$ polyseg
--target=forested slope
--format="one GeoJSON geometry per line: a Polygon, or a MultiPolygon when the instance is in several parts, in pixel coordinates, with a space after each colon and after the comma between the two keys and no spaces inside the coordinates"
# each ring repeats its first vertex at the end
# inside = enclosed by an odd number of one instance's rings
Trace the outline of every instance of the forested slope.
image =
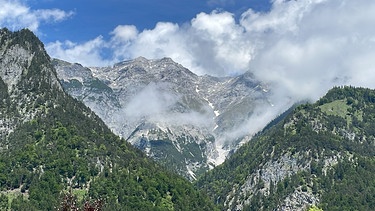
{"type": "Polygon", "coordinates": [[[375,210],[375,91],[364,88],[342,87],[335,87],[316,103],[312,104],[305,104],[298,107],[283,120],[274,126],[260,133],[231,156],[223,165],[219,166],[199,179],[196,185],[206,190],[214,202],[220,205],[223,209],[238,210],[307,210],[314,205],[325,210],[375,210]]]}

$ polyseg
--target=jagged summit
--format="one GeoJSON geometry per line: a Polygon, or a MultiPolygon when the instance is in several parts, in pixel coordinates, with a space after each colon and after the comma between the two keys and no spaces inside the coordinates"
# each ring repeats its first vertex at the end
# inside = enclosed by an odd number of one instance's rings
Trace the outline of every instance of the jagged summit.
{"type": "MultiPolygon", "coordinates": [[[[149,60],[143,57],[139,57],[135,59],[122,62],[116,64],[112,67],[96,68],[91,68],[96,76],[100,77],[104,74],[109,77],[107,79],[112,81],[119,80],[126,78],[130,79],[135,78],[144,78],[146,84],[148,82],[146,78],[153,78],[153,80],[170,80],[177,79],[185,77],[198,77],[189,70],[185,68],[181,65],[168,58],[157,59],[149,60]]],[[[183,81],[176,81],[176,83],[183,81]]]]}
{"type": "Polygon", "coordinates": [[[113,65],[113,67],[114,69],[121,68],[125,66],[129,66],[130,65],[135,66],[142,67],[146,69],[152,69],[153,66],[158,65],[158,66],[162,65],[171,66],[171,65],[176,66],[181,66],[181,65],[175,62],[170,58],[169,57],[165,57],[161,59],[148,59],[144,57],[137,57],[137,58],[130,60],[119,62],[113,65]]]}
{"type": "Polygon", "coordinates": [[[89,68],[85,68],[80,64],[76,63],[72,64],[62,60],[57,59],[53,59],[52,62],[52,63],[54,66],[55,67],[63,66],[67,66],[71,67],[68,69],[71,71],[59,72],[59,74],[65,74],[63,75],[59,75],[59,78],[63,78],[68,79],[70,80],[75,79],[81,82],[88,80],[91,80],[93,77],[91,70],[89,68]]]}
{"type": "Polygon", "coordinates": [[[135,63],[144,64],[149,62],[149,60],[144,57],[140,57],[142,56],[135,58],[135,59],[123,61],[117,63],[113,65],[113,68],[120,67],[126,65],[128,65],[130,63],[135,63]]]}
{"type": "Polygon", "coordinates": [[[51,86],[61,88],[56,78],[56,74],[53,69],[50,63],[50,58],[44,49],[43,43],[28,29],[24,29],[17,32],[11,32],[6,29],[1,29],[0,38],[0,43],[1,47],[0,52],[2,58],[0,61],[0,76],[7,85],[10,92],[27,86],[31,89],[30,85],[37,89],[38,89],[44,86],[51,86]],[[34,83],[27,83],[28,80],[35,79],[34,83]]]}

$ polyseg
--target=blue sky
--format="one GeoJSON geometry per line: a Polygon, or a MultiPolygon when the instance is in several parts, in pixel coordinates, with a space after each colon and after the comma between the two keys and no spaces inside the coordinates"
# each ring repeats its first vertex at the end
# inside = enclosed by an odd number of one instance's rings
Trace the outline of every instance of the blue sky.
{"type": "Polygon", "coordinates": [[[209,1],[201,0],[105,0],[66,0],[62,1],[54,0],[33,0],[25,3],[34,10],[57,8],[66,11],[72,11],[75,13],[70,18],[57,24],[41,25],[39,29],[43,35],[39,37],[45,42],[49,42],[66,39],[77,42],[82,42],[94,38],[99,35],[108,37],[108,33],[112,31],[117,25],[134,25],[140,30],[154,28],[157,22],[172,22],[182,25],[192,19],[198,14],[202,12],[209,13],[214,10],[219,10],[231,12],[237,17],[250,8],[259,11],[269,10],[270,4],[267,0],[213,0],[209,1]]]}

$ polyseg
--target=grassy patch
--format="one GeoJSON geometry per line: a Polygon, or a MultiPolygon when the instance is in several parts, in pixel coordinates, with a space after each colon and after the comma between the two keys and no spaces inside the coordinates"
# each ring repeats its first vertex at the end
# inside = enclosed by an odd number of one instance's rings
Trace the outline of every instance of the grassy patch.
{"type": "Polygon", "coordinates": [[[347,119],[347,117],[348,109],[352,107],[348,105],[347,106],[347,101],[346,99],[344,100],[338,100],[319,106],[322,112],[326,113],[328,115],[332,115],[339,116],[345,119],[347,119]]]}

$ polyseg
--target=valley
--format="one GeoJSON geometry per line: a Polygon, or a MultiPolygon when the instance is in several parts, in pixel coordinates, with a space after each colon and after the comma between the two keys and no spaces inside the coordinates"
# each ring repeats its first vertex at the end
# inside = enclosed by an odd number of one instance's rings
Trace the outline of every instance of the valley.
{"type": "Polygon", "coordinates": [[[100,210],[327,210],[375,210],[375,204],[375,129],[375,90],[350,86],[335,86],[317,101],[292,104],[286,107],[275,100],[273,86],[260,81],[250,72],[231,77],[199,76],[169,58],[150,60],[142,57],[118,63],[108,67],[85,67],[79,64],[50,58],[44,49],[44,44],[28,29],[13,32],[3,28],[0,32],[0,210],[64,210],[70,205],[76,210],[86,205],[100,202],[100,210]]]}

